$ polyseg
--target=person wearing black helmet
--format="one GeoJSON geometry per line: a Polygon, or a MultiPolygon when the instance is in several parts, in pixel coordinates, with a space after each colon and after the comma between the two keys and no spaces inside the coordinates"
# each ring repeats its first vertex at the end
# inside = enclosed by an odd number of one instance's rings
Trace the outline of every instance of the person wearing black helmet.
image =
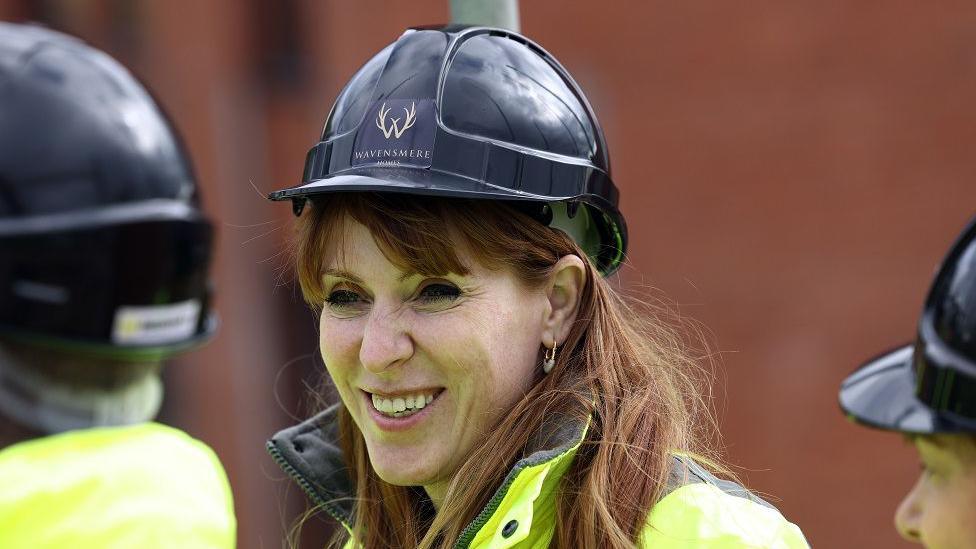
{"type": "Polygon", "coordinates": [[[920,317],[915,341],[867,362],[844,381],[839,392],[840,406],[850,419],[870,427],[903,433],[912,440],[922,461],[923,473],[896,511],[896,527],[903,537],[932,549],[976,547],[976,222],[975,218],[951,248],[933,282],[920,317]]]}
{"type": "Polygon", "coordinates": [[[38,26],[0,23],[0,548],[85,547],[234,547],[236,527],[227,477],[211,448],[180,431],[152,422],[163,399],[159,372],[163,360],[200,344],[211,336],[217,324],[209,306],[208,270],[213,230],[202,210],[189,161],[173,128],[143,86],[114,59],[74,38],[38,26]]]}
{"type": "Polygon", "coordinates": [[[320,140],[308,154],[302,184],[273,193],[270,199],[290,201],[298,218],[296,260],[303,296],[319,315],[321,356],[342,401],[301,424],[278,433],[267,443],[270,453],[316,505],[344,525],[333,543],[349,547],[628,547],[807,548],[803,535],[776,510],[735,483],[717,479],[693,457],[713,453],[699,437],[695,364],[671,330],[633,312],[605,279],[625,260],[627,233],[603,135],[592,109],[569,73],[545,50],[518,33],[492,28],[456,27],[411,29],[357,71],[335,102],[320,140]]]}

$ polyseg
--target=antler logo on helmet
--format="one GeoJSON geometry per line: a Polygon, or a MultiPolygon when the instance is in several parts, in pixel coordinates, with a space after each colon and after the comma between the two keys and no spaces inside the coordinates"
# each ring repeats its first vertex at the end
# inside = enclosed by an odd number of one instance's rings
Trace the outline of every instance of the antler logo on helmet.
{"type": "Polygon", "coordinates": [[[390,118],[391,128],[386,128],[386,117],[391,109],[386,107],[385,102],[381,105],[375,124],[383,133],[385,138],[389,139],[391,135],[398,139],[402,136],[405,131],[413,126],[416,120],[416,115],[415,102],[412,102],[409,110],[403,107],[406,117],[402,128],[399,126],[400,118],[390,118]]]}

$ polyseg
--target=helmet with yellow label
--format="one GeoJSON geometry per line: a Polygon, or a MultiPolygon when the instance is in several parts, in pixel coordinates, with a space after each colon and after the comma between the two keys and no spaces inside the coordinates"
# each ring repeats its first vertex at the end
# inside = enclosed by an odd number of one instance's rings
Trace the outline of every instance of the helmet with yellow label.
{"type": "Polygon", "coordinates": [[[0,338],[92,354],[141,359],[163,358],[204,341],[214,332],[216,322],[210,311],[208,274],[213,228],[201,209],[192,167],[174,128],[141,83],[112,58],[74,38],[38,26],[0,23],[0,338]]]}

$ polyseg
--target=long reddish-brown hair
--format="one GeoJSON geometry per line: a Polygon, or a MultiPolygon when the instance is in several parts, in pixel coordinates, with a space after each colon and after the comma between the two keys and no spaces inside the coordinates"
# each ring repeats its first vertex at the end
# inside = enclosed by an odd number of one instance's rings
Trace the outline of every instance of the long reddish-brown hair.
{"type": "MultiPolygon", "coordinates": [[[[432,276],[469,272],[457,250],[460,245],[486,269],[512,272],[527,288],[541,286],[560,257],[575,253],[586,262],[586,279],[575,323],[562,347],[552,374],[540,377],[528,394],[492,429],[459,469],[436,514],[420,489],[392,485],[381,480],[369,463],[363,436],[346,412],[339,415],[341,440],[356,491],[352,535],[366,547],[449,547],[488,502],[511,467],[522,456],[533,437],[539,435],[545,419],[557,415],[592,423],[582,444],[557,493],[557,524],[552,543],[554,547],[635,548],[651,508],[664,491],[674,451],[713,457],[714,423],[702,396],[704,370],[688,350],[688,338],[671,322],[662,321],[661,308],[631,305],[603,279],[574,241],[561,231],[549,228],[501,202],[348,192],[312,202],[298,221],[295,248],[298,277],[306,301],[318,311],[324,302],[322,271],[325,261],[338,250],[344,223],[353,220],[368,228],[383,253],[396,265],[432,276]]],[[[341,546],[349,534],[341,529],[334,545],[341,546]]]]}

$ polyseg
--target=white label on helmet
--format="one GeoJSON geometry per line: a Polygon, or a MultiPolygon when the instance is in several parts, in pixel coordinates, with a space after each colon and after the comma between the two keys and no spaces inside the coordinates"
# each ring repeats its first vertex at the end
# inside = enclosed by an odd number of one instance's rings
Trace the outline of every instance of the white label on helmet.
{"type": "Polygon", "coordinates": [[[165,305],[137,306],[121,306],[116,311],[112,331],[112,341],[117,344],[132,344],[139,345],[172,343],[190,338],[194,333],[198,324],[202,305],[199,300],[194,299],[183,302],[165,305]]]}

